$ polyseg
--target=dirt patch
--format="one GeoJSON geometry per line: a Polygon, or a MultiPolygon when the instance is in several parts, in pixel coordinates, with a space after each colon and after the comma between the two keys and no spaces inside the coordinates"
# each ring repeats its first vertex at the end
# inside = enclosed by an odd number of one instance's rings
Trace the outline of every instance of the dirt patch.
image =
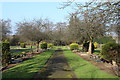
{"type": "Polygon", "coordinates": [[[85,60],[88,61],[97,67],[101,70],[108,73],[108,74],[112,74],[112,75],[116,76],[116,75],[113,69],[113,66],[109,63],[96,62],[91,60],[90,57],[87,53],[82,53],[84,54],[80,53],[76,53],[74,54],[78,55],[85,60]]]}
{"type": "Polygon", "coordinates": [[[36,74],[38,75],[36,75],[34,80],[39,80],[43,78],[47,78],[53,80],[57,80],[62,78],[63,79],[64,78],[70,80],[77,80],[75,79],[76,77],[76,76],[73,71],[68,64],[66,59],[64,55],[62,50],[60,49],[59,49],[55,51],[55,54],[54,52],[51,58],[50,58],[48,62],[46,67],[45,67],[36,74]]]}

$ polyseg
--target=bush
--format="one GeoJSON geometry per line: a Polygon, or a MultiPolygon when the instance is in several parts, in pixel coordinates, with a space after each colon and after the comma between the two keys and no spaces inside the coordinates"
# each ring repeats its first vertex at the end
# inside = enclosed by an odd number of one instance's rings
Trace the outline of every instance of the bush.
{"type": "Polygon", "coordinates": [[[47,43],[45,42],[41,42],[40,45],[41,49],[47,49],[47,43]]]}
{"type": "Polygon", "coordinates": [[[70,46],[71,51],[72,50],[79,49],[78,44],[76,43],[71,43],[70,46]]]}
{"type": "MultiPolygon", "coordinates": [[[[89,42],[85,42],[84,44],[83,42],[83,51],[88,52],[89,46],[89,42]]],[[[93,42],[92,44],[92,54],[94,51],[94,47],[95,49],[93,42]]]]}
{"type": "Polygon", "coordinates": [[[102,58],[103,58],[109,61],[113,60],[118,61],[120,62],[120,58],[119,60],[120,54],[120,45],[115,43],[116,42],[109,42],[105,44],[102,46],[102,51],[101,55],[102,53],[102,58]]]}
{"type": "Polygon", "coordinates": [[[0,42],[0,46],[2,49],[2,65],[5,66],[9,64],[11,60],[10,45],[9,42],[5,41],[4,42],[0,42]]]}
{"type": "Polygon", "coordinates": [[[52,43],[48,43],[47,47],[49,48],[53,48],[54,45],[52,43]]]}
{"type": "Polygon", "coordinates": [[[94,47],[97,48],[98,47],[98,43],[96,42],[94,42],[94,47]]]}
{"type": "Polygon", "coordinates": [[[22,48],[26,48],[26,44],[24,43],[20,43],[20,47],[22,48]]]}

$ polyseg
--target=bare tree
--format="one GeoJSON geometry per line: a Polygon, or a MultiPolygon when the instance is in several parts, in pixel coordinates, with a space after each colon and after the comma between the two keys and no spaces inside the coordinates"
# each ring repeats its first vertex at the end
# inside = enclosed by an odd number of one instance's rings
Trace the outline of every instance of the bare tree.
{"type": "Polygon", "coordinates": [[[47,19],[43,19],[42,18],[38,19],[35,19],[30,22],[26,21],[17,23],[18,28],[17,33],[20,37],[21,36],[22,41],[32,41],[37,43],[37,49],[38,47],[37,52],[39,49],[39,44],[42,40],[47,41],[51,39],[52,29],[53,23],[47,19]]]}
{"type": "MultiPolygon", "coordinates": [[[[39,49],[39,43],[42,39],[43,33],[36,27],[34,23],[30,22],[19,22],[21,23],[17,23],[18,28],[19,27],[17,31],[17,34],[22,38],[20,39],[25,39],[22,41],[30,41],[28,40],[33,41],[38,43],[37,46],[39,49]]],[[[31,47],[32,49],[32,46],[31,47]]]]}
{"type": "MultiPolygon", "coordinates": [[[[87,2],[83,4],[78,3],[74,2],[70,2],[75,4],[74,7],[76,10],[77,11],[73,13],[81,16],[80,17],[84,20],[84,25],[85,27],[86,25],[86,30],[84,26],[83,30],[85,33],[86,31],[87,37],[88,37],[90,42],[89,48],[89,52],[91,55],[91,44],[95,36],[96,38],[102,36],[104,31],[108,31],[110,29],[107,29],[111,26],[109,25],[116,23],[116,20],[118,23],[117,19],[118,21],[118,16],[115,15],[118,15],[119,9],[118,4],[119,6],[119,1],[111,2],[110,1],[106,2],[99,2],[99,0],[94,0],[96,1],[87,2]]],[[[61,8],[64,8],[68,6],[70,6],[69,2],[70,3],[69,1],[68,4],[67,2],[64,6],[63,4],[64,7],[61,8]]]]}
{"type": "Polygon", "coordinates": [[[4,19],[0,20],[0,34],[2,35],[1,38],[2,41],[8,39],[7,36],[7,35],[11,33],[10,28],[11,30],[11,20],[7,19],[9,20],[2,20],[4,19]]]}
{"type": "Polygon", "coordinates": [[[66,34],[67,30],[67,27],[65,22],[59,22],[55,24],[53,29],[52,32],[52,36],[53,42],[57,42],[54,44],[62,45],[64,42],[64,45],[67,41],[66,42],[67,38],[66,34]]]}

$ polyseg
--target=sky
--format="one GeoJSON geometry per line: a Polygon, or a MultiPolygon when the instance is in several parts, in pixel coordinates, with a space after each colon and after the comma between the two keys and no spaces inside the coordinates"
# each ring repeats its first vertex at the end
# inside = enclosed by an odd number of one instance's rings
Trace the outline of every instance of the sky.
{"type": "MultiPolygon", "coordinates": [[[[11,21],[12,25],[12,30],[13,34],[14,34],[17,27],[16,27],[15,23],[19,22],[24,20],[24,19],[28,21],[33,19],[36,18],[36,19],[43,18],[47,18],[51,21],[55,23],[60,22],[65,22],[69,20],[67,19],[69,15],[69,13],[74,12],[74,10],[70,7],[68,7],[64,9],[57,9],[62,6],[61,5],[59,5],[66,1],[69,1],[67,0],[0,0],[0,19],[4,19],[5,20],[10,19],[12,22],[11,21]]],[[[93,1],[91,0],[75,0],[77,3],[77,1],[80,2],[84,2],[93,1]]],[[[69,0],[72,1],[74,0],[69,0]]]]}
{"type": "Polygon", "coordinates": [[[45,19],[43,18],[47,18],[51,21],[55,23],[59,22],[63,22],[68,21],[67,16],[68,18],[69,13],[73,12],[73,9],[70,7],[68,7],[64,9],[58,9],[62,6],[60,5],[64,2],[4,2],[0,3],[0,9],[1,13],[0,15],[0,19],[4,19],[5,20],[10,19],[12,24],[12,30],[13,34],[14,34],[17,27],[16,27],[15,23],[19,22],[24,20],[24,19],[28,21],[30,20],[42,18],[45,19]]]}
{"type": "Polygon", "coordinates": [[[2,3],[2,18],[5,19],[9,19],[7,18],[11,19],[16,22],[17,21],[23,20],[24,19],[28,19],[28,20],[30,19],[43,17],[44,18],[49,18],[54,21],[56,22],[63,21],[64,21],[66,16],[67,16],[69,12],[71,12],[73,11],[69,8],[63,9],[65,10],[57,9],[60,7],[60,3],[58,2],[5,2],[7,3],[2,3]]]}

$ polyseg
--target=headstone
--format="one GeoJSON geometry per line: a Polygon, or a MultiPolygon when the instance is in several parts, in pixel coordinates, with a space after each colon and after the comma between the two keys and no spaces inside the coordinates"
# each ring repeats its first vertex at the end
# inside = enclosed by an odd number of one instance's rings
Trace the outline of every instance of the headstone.
{"type": "Polygon", "coordinates": [[[116,62],[113,60],[112,61],[113,66],[117,66],[116,62]]]}

